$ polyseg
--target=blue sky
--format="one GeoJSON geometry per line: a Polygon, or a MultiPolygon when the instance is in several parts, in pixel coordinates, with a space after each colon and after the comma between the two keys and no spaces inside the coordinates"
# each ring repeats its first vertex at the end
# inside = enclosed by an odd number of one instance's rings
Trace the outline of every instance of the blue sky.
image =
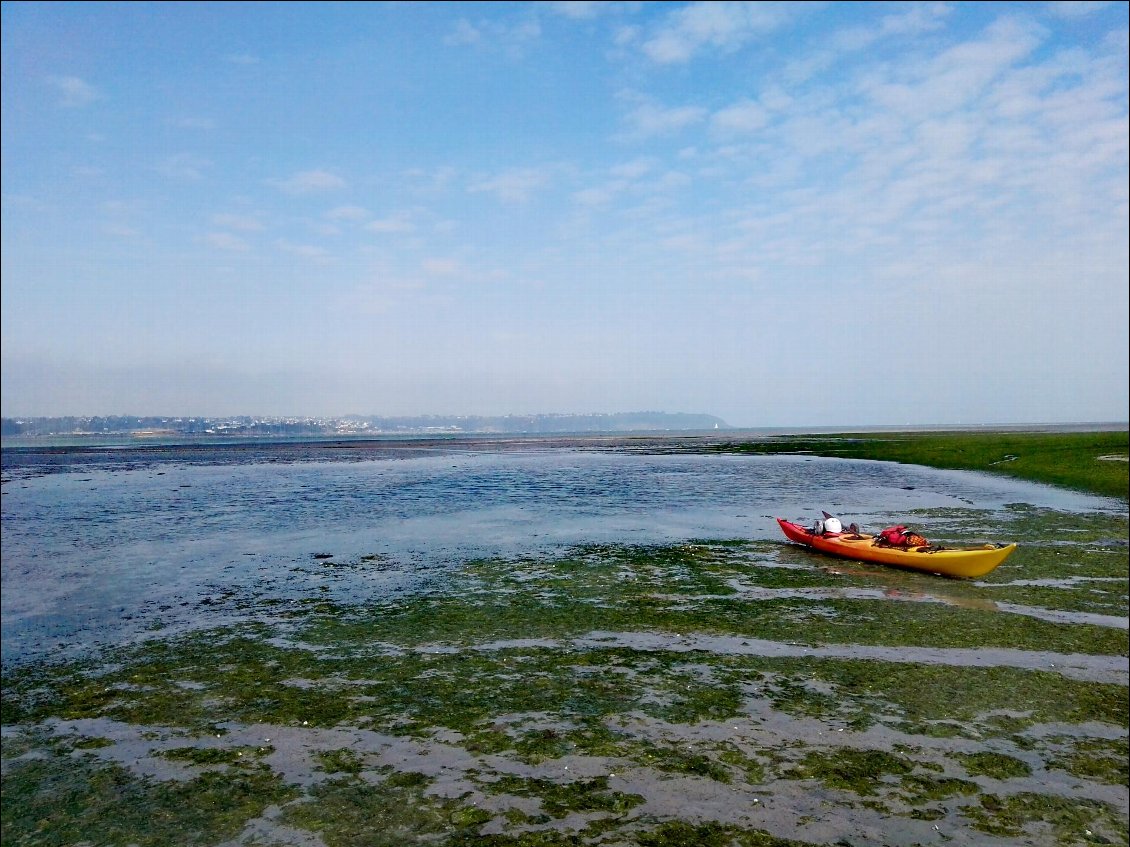
{"type": "Polygon", "coordinates": [[[587,413],[647,410],[712,413],[739,427],[1126,421],[1128,402],[1128,3],[52,3],[4,2],[2,15],[2,404],[4,416],[81,414],[262,415],[587,413]]]}

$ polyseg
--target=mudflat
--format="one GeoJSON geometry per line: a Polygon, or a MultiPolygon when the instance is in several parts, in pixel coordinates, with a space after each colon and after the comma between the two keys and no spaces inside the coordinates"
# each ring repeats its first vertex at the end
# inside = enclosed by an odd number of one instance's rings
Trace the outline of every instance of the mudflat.
{"type": "MultiPolygon", "coordinates": [[[[768,537],[695,538],[669,543],[602,542],[461,560],[442,567],[422,589],[352,602],[332,586],[370,584],[401,565],[381,552],[312,559],[292,573],[309,589],[281,599],[243,585],[218,586],[197,611],[222,610],[215,625],[170,632],[3,668],[3,840],[5,845],[78,843],[295,845],[416,844],[552,845],[1125,844],[1128,838],[1128,530],[1125,501],[1117,498],[1063,510],[1017,500],[993,507],[961,502],[964,482],[952,498],[909,514],[939,540],[1020,540],[1021,548],[986,579],[966,581],[844,563],[768,537]]],[[[743,452],[749,440],[543,439],[544,450],[743,452]]],[[[797,453],[797,472],[812,475],[825,469],[812,457],[844,448],[888,452],[870,457],[893,461],[887,441],[860,449],[855,436],[820,436],[828,447],[796,435],[771,444],[797,453]]],[[[683,497],[704,478],[673,464],[652,479],[683,497]]],[[[1026,470],[1055,463],[1010,444],[1006,465],[1026,470]]],[[[491,439],[455,448],[488,453],[517,449],[491,439]]],[[[54,476],[4,482],[6,518],[11,485],[55,482],[54,476]]],[[[451,451],[448,443],[381,448],[451,451]]],[[[1105,442],[1085,447],[1108,457],[1120,449],[1105,442]]],[[[128,473],[166,473],[155,464],[128,473]]],[[[897,492],[898,472],[881,482],[897,492]]],[[[309,482],[288,496],[309,497],[309,482]]],[[[913,477],[920,489],[936,478],[913,477]]]]}

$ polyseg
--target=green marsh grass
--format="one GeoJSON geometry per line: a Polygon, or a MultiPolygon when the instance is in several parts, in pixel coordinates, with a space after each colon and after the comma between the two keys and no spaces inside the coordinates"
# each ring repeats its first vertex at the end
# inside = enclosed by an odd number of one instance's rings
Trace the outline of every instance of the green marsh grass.
{"type": "Polygon", "coordinates": [[[1043,432],[963,432],[897,432],[783,436],[754,442],[734,442],[715,448],[722,451],[766,454],[803,453],[831,457],[888,461],[947,469],[971,470],[1004,475],[1127,500],[1130,475],[1127,459],[1130,448],[1130,435],[1127,431],[1055,433],[1043,432]]]}

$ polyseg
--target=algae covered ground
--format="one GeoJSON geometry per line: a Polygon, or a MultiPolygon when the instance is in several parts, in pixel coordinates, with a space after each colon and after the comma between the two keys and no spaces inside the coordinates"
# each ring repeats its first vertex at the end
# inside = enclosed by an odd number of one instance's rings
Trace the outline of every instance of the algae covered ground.
{"type": "MultiPolygon", "coordinates": [[[[468,561],[441,587],[376,604],[357,605],[316,598],[279,602],[251,623],[150,640],[56,663],[5,667],[3,681],[3,844],[8,845],[598,845],[1041,845],[1128,844],[1128,529],[1125,511],[1067,514],[1015,503],[1005,513],[947,509],[915,515],[939,541],[994,537],[1025,540],[1020,549],[992,574],[975,582],[840,562],[783,542],[718,538],[664,546],[592,545],[549,553],[468,561]]],[[[374,555],[331,565],[344,575],[383,566],[374,555]]]]}

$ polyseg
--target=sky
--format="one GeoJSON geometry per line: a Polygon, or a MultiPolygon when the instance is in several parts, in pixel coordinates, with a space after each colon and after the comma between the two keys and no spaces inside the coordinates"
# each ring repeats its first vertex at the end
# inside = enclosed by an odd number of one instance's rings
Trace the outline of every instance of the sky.
{"type": "Polygon", "coordinates": [[[739,427],[1055,423],[1128,420],[1128,3],[563,2],[380,3],[2,3],[2,309],[2,415],[484,415],[650,411],[708,413],[739,427]]]}

